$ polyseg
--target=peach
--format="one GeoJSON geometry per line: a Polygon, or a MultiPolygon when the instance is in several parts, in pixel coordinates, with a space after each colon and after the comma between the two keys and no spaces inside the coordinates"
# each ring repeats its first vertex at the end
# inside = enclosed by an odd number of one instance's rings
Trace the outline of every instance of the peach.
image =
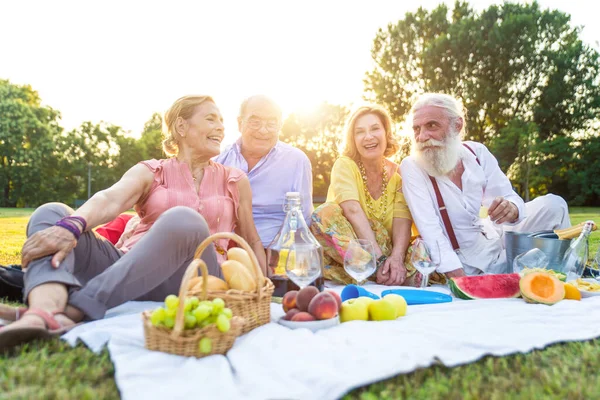
{"type": "Polygon", "coordinates": [[[329,319],[337,316],[338,312],[338,305],[337,301],[334,296],[327,292],[322,292],[315,296],[311,301],[308,308],[308,312],[313,315],[316,319],[321,320],[329,319]]]}
{"type": "Polygon", "coordinates": [[[338,312],[340,308],[341,309],[342,302],[341,298],[339,294],[333,291],[329,290],[326,291],[326,292],[332,295],[336,300],[338,304],[338,312]]]}
{"type": "Polygon", "coordinates": [[[307,312],[302,311],[297,313],[292,317],[291,321],[299,322],[310,321],[315,321],[315,317],[307,312]]]}
{"type": "Polygon", "coordinates": [[[319,292],[317,288],[313,286],[307,286],[299,291],[296,300],[296,307],[301,311],[308,311],[308,308],[311,301],[319,292]]]}
{"type": "Polygon", "coordinates": [[[296,308],[291,308],[286,314],[284,317],[284,320],[286,320],[290,321],[296,314],[301,313],[299,312],[301,311],[296,308]]]}
{"type": "Polygon", "coordinates": [[[288,292],[283,296],[282,303],[282,305],[285,312],[287,312],[291,309],[296,308],[296,299],[299,291],[293,290],[288,292]]]}

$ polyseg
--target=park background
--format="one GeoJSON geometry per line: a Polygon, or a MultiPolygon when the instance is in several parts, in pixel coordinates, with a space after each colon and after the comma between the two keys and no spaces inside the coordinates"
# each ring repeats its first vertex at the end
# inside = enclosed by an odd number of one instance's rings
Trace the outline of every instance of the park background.
{"type": "MultiPolygon", "coordinates": [[[[405,121],[413,96],[424,91],[439,91],[459,96],[468,108],[467,138],[483,142],[491,149],[518,192],[527,200],[552,191],[568,200],[573,224],[600,216],[600,119],[600,69],[599,52],[600,26],[595,22],[599,6],[583,0],[504,3],[482,0],[467,2],[338,1],[172,2],[108,2],[42,1],[0,2],[0,208],[0,264],[19,263],[26,223],[34,206],[53,200],[77,206],[95,192],[109,186],[139,160],[163,157],[160,147],[160,114],[183,93],[213,94],[225,117],[227,146],[238,137],[236,120],[239,104],[248,95],[267,93],[283,106],[284,120],[281,139],[304,149],[313,164],[315,198],[325,197],[336,149],[349,110],[364,101],[378,102],[390,111],[404,146],[395,160],[407,155],[410,130],[405,121]]],[[[494,398],[600,398],[600,348],[598,339],[589,342],[562,344],[528,354],[498,358],[488,357],[471,365],[450,369],[438,365],[356,390],[348,398],[372,399],[381,398],[465,399],[494,398]]],[[[117,398],[112,364],[106,350],[98,357],[82,346],[72,349],[62,342],[25,345],[14,354],[0,359],[0,398],[117,398]]],[[[600,244],[599,234],[592,234],[592,255],[600,244]]]]}

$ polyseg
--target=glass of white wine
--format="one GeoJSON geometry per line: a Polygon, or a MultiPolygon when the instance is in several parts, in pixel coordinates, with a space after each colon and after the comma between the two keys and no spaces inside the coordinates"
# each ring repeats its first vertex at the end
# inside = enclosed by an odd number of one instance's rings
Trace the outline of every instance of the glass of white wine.
{"type": "Polygon", "coordinates": [[[376,264],[374,248],[370,241],[362,239],[352,239],[349,243],[344,259],[344,269],[356,282],[359,287],[360,283],[365,280],[375,272],[376,268],[376,264]]]}

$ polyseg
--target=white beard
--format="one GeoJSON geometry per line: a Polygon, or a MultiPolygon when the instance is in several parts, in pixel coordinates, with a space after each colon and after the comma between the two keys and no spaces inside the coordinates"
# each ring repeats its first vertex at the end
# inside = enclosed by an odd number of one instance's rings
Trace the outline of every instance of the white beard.
{"type": "Polygon", "coordinates": [[[425,142],[416,142],[413,138],[411,153],[419,166],[425,170],[430,176],[437,177],[446,175],[453,170],[461,159],[462,145],[461,139],[459,133],[451,130],[447,134],[443,141],[439,141],[434,139],[430,139],[425,142]]]}

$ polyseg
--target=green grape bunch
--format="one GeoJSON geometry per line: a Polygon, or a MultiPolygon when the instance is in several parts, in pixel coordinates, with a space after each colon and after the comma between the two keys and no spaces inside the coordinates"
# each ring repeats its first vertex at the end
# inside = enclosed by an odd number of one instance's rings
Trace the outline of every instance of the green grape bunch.
{"type": "MultiPolygon", "coordinates": [[[[201,301],[196,297],[189,297],[184,299],[184,329],[189,330],[197,328],[204,328],[211,325],[215,325],[220,332],[227,333],[231,328],[231,323],[230,321],[233,316],[232,310],[226,307],[224,300],[220,298],[216,298],[211,301],[207,300],[201,301]]],[[[168,329],[173,329],[180,302],[179,296],[174,295],[170,295],[165,298],[164,307],[160,307],[156,309],[151,313],[150,320],[153,326],[160,327],[165,327],[168,329]]],[[[199,345],[202,352],[209,353],[212,345],[209,338],[203,338],[208,340],[199,345]]]]}

